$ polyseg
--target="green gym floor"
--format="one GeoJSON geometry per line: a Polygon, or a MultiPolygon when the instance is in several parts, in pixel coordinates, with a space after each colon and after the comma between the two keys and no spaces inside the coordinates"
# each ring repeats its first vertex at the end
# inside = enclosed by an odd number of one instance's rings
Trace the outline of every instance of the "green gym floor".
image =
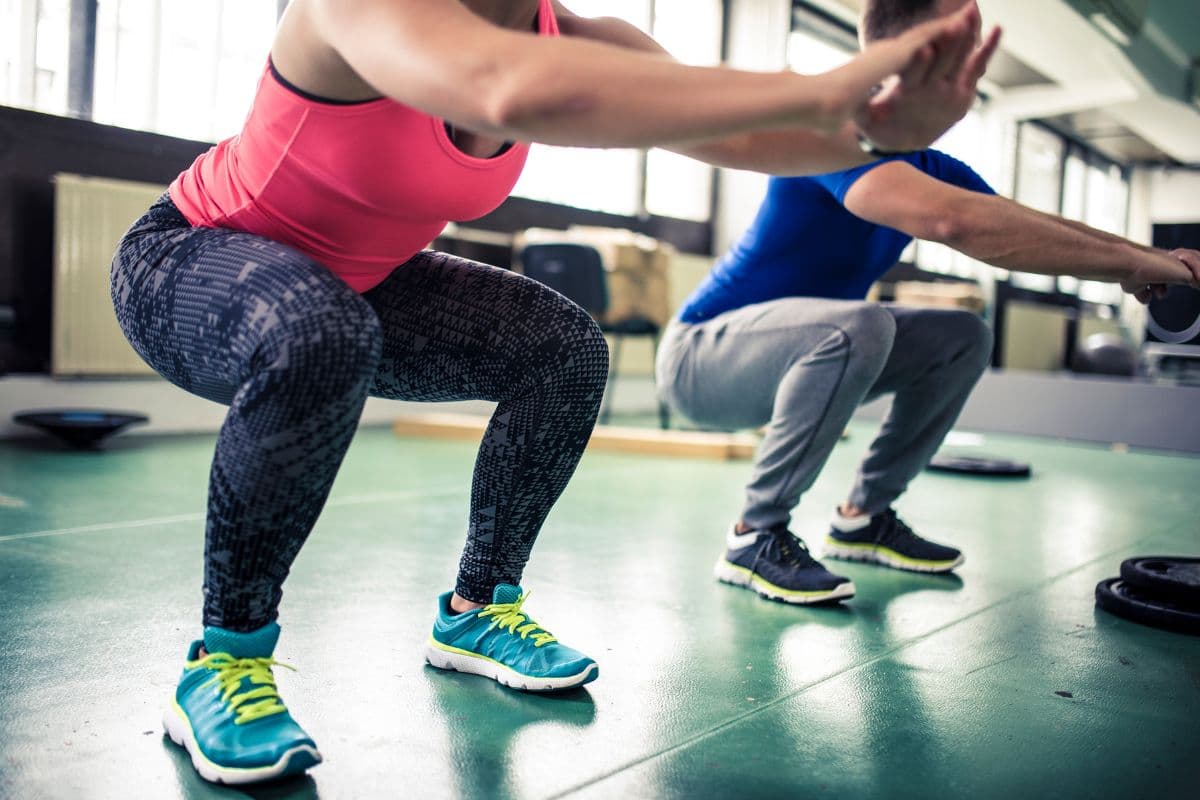
{"type": "MultiPolygon", "coordinates": [[[[1200,639],[1141,627],[1093,609],[1093,587],[1135,554],[1196,554],[1200,549],[1200,459],[1012,437],[991,437],[970,452],[1029,460],[1036,470],[1032,481],[1005,482],[925,474],[898,507],[918,531],[961,547],[968,558],[956,576],[924,576],[831,561],[857,584],[859,595],[839,608],[802,608],[773,603],[713,581],[709,574],[749,465],[589,452],[544,531],[526,575],[532,614],[564,641],[598,658],[601,678],[584,689],[553,697],[519,694],[483,679],[427,668],[420,657],[438,593],[451,585],[462,538],[474,448],[465,443],[399,439],[383,428],[360,431],[321,519],[287,584],[278,657],[300,672],[278,671],[285,700],[318,743],[327,761],[305,777],[241,791],[206,785],[162,734],[159,712],[174,686],[186,644],[198,633],[204,493],[213,437],[117,438],[103,453],[74,453],[35,443],[0,445],[0,798],[328,798],[1195,797],[1200,757],[1200,639]]],[[[843,492],[872,431],[856,424],[800,510],[794,527],[819,549],[829,511],[843,492]]]]}

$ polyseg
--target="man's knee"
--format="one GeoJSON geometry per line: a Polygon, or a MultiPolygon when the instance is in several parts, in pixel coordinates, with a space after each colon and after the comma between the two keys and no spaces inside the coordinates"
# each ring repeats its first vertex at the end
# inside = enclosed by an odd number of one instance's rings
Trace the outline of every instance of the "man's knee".
{"type": "Polygon", "coordinates": [[[985,369],[990,363],[994,342],[994,336],[992,328],[978,315],[972,312],[964,311],[955,314],[957,338],[961,341],[963,349],[963,358],[967,360],[981,371],[985,369]]]}
{"type": "Polygon", "coordinates": [[[845,335],[849,343],[851,355],[856,361],[881,368],[888,358],[894,345],[896,333],[896,323],[894,317],[882,306],[875,304],[863,304],[846,314],[838,326],[845,335]]]}

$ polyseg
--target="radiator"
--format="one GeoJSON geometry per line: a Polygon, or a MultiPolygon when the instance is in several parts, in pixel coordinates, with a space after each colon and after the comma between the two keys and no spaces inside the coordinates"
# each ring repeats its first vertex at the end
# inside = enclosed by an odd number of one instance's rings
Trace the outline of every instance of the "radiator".
{"type": "Polygon", "coordinates": [[[164,190],[163,186],[59,173],[55,178],[55,228],[52,351],[51,370],[57,376],[139,376],[153,373],[126,341],[117,323],[110,299],[109,284],[110,263],[118,241],[131,224],[138,219],[164,190]]]}

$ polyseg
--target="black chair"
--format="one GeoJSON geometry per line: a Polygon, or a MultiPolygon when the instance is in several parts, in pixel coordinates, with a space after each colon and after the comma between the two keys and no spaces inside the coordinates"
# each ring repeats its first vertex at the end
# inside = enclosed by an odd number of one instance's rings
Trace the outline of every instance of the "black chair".
{"type": "MultiPolygon", "coordinates": [[[[624,336],[650,336],[656,354],[661,330],[654,321],[643,318],[632,318],[615,323],[601,322],[609,306],[609,297],[607,277],[599,251],[590,245],[578,243],[527,244],[520,252],[519,259],[525,275],[539,281],[575,302],[597,319],[603,332],[613,337],[613,349],[606,391],[607,400],[602,406],[599,422],[606,423],[610,415],[611,398],[619,367],[624,336]]],[[[670,424],[668,407],[659,398],[658,407],[660,427],[667,430],[670,424]]]]}

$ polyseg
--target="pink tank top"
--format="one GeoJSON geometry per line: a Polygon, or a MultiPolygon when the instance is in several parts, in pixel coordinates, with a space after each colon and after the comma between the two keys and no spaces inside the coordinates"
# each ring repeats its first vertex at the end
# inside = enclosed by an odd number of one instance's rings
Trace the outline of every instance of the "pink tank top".
{"type": "MultiPolygon", "coordinates": [[[[517,142],[492,158],[478,158],[462,152],[451,141],[443,121],[386,98],[350,105],[309,100],[281,83],[269,68],[260,80],[254,103],[241,133],[214,146],[199,158],[169,186],[172,200],[192,226],[228,228],[257,234],[294,247],[327,267],[361,293],[382,282],[391,271],[429,244],[449,222],[476,219],[496,209],[512,191],[525,163],[529,146],[517,142]]],[[[551,0],[539,0],[538,25],[541,36],[559,35],[551,0]]]]}

